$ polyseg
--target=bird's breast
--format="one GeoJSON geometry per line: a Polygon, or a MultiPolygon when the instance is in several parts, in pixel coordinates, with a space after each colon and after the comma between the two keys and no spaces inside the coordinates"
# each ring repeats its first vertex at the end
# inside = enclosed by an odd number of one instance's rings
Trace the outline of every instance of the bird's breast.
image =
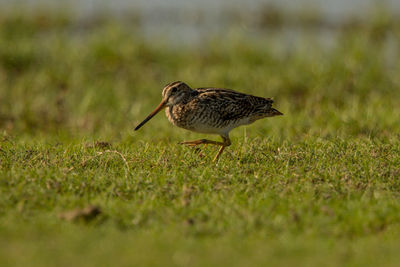
{"type": "Polygon", "coordinates": [[[174,106],[167,107],[166,110],[166,115],[168,119],[172,124],[177,126],[180,127],[185,128],[186,125],[188,125],[188,115],[189,115],[185,109],[184,106],[180,105],[172,105],[174,106]]]}

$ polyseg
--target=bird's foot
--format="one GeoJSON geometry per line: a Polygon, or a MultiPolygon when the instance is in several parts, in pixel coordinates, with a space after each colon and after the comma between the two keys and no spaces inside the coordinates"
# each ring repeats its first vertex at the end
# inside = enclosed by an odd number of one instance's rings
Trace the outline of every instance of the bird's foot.
{"type": "Polygon", "coordinates": [[[204,139],[199,139],[201,140],[187,141],[182,142],[178,143],[181,144],[189,146],[194,147],[198,145],[204,144],[208,144],[208,140],[204,139]]]}

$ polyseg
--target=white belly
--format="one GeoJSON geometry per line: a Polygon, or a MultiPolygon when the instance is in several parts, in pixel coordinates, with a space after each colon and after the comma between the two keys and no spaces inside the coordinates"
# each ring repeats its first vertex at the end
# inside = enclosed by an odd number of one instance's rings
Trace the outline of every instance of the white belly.
{"type": "Polygon", "coordinates": [[[248,118],[245,118],[227,125],[228,126],[222,127],[214,127],[211,125],[200,123],[195,124],[190,126],[191,127],[184,128],[195,132],[201,133],[214,134],[223,135],[227,135],[233,129],[242,125],[246,125],[251,123],[250,122],[248,118]]]}

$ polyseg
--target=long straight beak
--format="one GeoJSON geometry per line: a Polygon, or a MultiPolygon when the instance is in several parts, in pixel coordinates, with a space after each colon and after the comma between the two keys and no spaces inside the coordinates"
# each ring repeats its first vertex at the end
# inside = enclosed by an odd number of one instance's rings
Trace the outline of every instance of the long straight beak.
{"type": "Polygon", "coordinates": [[[153,117],[160,111],[164,108],[166,107],[166,103],[167,102],[163,101],[146,117],[134,130],[136,131],[140,129],[143,125],[153,117]]]}

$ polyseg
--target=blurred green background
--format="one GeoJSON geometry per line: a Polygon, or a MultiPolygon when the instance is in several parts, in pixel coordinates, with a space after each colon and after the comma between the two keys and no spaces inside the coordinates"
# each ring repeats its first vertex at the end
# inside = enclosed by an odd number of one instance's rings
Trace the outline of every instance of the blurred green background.
{"type": "MultiPolygon", "coordinates": [[[[278,107],[289,116],[273,120],[275,136],[285,138],[311,134],[347,136],[368,135],[388,136],[398,131],[399,93],[399,19],[384,8],[371,9],[369,17],[351,17],[335,22],[324,21],[324,17],[315,11],[284,12],[272,6],[265,6],[248,21],[238,10],[222,12],[231,24],[220,26],[223,34],[216,30],[207,34],[198,32],[195,38],[178,31],[176,35],[157,34],[148,36],[135,10],[122,14],[100,13],[77,16],[69,7],[66,11],[47,9],[43,6],[35,10],[24,8],[2,9],[0,29],[0,95],[2,103],[0,110],[0,126],[8,133],[28,136],[53,133],[77,136],[100,136],[106,138],[133,136],[131,129],[160,99],[162,87],[171,81],[183,80],[193,87],[215,86],[234,89],[248,93],[274,98],[278,107]]],[[[153,138],[164,138],[167,134],[158,135],[160,128],[171,129],[165,119],[157,119],[143,130],[145,139],[151,131],[153,138]]],[[[271,131],[270,122],[265,121],[253,130],[271,131]]],[[[199,16],[199,25],[189,27],[194,32],[204,26],[199,16]]],[[[193,22],[189,16],[181,18],[177,23],[193,22]]]]}
{"type": "Polygon", "coordinates": [[[189,7],[179,1],[164,2],[150,1],[150,7],[138,2],[127,7],[122,4],[113,8],[90,0],[84,4],[29,1],[3,4],[0,13],[0,265],[89,265],[166,265],[181,266],[273,264],[292,265],[397,265],[400,215],[399,192],[400,138],[400,19],[396,2],[361,4],[339,2],[339,7],[322,0],[318,5],[311,2],[295,5],[256,1],[244,7],[240,3],[189,7]],[[205,136],[173,127],[161,112],[137,133],[132,130],[160,102],[163,85],[180,79],[193,87],[221,87],[275,99],[275,105],[285,116],[258,121],[253,125],[232,131],[232,144],[216,166],[210,162],[216,151],[211,146],[198,151],[179,146],[177,142],[205,136]],[[97,205],[101,210],[98,216],[87,220],[65,219],[64,212],[85,207],[91,204],[97,205]]]}

